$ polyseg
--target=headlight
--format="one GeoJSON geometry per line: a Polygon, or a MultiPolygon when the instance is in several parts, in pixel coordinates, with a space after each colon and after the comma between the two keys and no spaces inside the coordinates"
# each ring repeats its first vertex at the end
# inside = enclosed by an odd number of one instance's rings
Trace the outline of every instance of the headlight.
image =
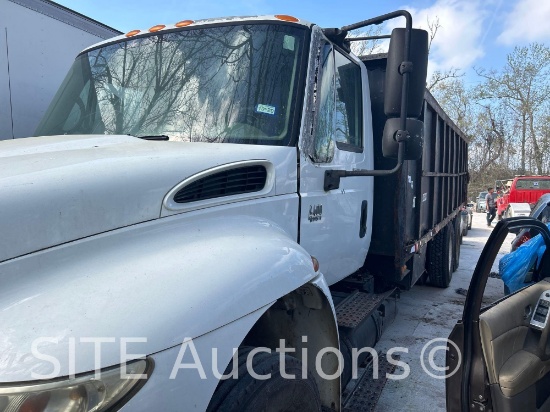
{"type": "Polygon", "coordinates": [[[145,380],[130,375],[143,375],[147,368],[147,361],[141,360],[125,364],[125,372],[121,366],[104,370],[98,373],[97,380],[94,373],[88,374],[72,379],[59,380],[51,382],[32,384],[18,384],[10,386],[0,385],[0,412],[52,412],[56,411],[71,412],[97,412],[104,411],[118,402],[133,390],[141,386],[145,380]]]}

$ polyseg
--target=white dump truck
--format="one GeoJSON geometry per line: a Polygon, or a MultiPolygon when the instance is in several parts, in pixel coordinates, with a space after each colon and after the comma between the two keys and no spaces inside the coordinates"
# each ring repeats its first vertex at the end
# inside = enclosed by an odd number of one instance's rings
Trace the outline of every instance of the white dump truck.
{"type": "Polygon", "coordinates": [[[36,137],[0,143],[0,411],[342,411],[342,390],[359,364],[396,313],[397,293],[420,281],[446,288],[459,261],[459,214],[467,193],[467,140],[425,89],[428,37],[425,31],[413,29],[411,16],[403,10],[337,29],[327,29],[287,15],[183,21],[130,32],[84,50],[76,59],[37,130],[36,137]],[[405,27],[393,30],[387,55],[355,57],[350,51],[350,31],[398,17],[405,19],[405,27]]]}

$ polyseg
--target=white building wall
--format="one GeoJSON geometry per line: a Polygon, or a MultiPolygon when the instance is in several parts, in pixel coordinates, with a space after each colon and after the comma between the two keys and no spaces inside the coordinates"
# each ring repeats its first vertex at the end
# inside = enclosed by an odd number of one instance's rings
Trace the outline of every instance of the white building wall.
{"type": "Polygon", "coordinates": [[[0,0],[0,140],[14,138],[32,136],[37,125],[75,58],[79,52],[90,45],[119,34],[116,30],[110,28],[47,0],[0,0]]]}

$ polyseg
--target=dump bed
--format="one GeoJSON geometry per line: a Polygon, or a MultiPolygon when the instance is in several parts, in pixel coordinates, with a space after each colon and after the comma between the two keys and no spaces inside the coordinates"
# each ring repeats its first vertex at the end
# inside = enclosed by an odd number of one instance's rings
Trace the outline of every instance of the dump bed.
{"type": "MultiPolygon", "coordinates": [[[[424,99],[424,106],[421,118],[424,122],[424,143],[422,159],[414,161],[406,161],[399,172],[389,176],[375,178],[374,190],[373,234],[366,266],[370,272],[392,283],[401,283],[406,287],[411,287],[424,272],[425,262],[425,251],[429,241],[459,214],[461,205],[467,201],[467,188],[468,178],[467,157],[468,143],[464,135],[443,110],[427,90],[424,99]]],[[[385,54],[361,58],[368,70],[373,120],[374,162],[375,169],[392,169],[396,164],[397,160],[383,157],[381,145],[383,129],[386,119],[383,108],[384,84],[386,61],[385,54]]]]}

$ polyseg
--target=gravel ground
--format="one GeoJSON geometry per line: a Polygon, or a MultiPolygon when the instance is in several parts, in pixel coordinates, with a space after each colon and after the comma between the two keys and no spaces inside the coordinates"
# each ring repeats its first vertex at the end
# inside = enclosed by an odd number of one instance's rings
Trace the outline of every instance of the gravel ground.
{"type": "MultiPolygon", "coordinates": [[[[444,372],[434,370],[430,367],[429,354],[433,347],[445,344],[441,342],[426,346],[432,339],[447,338],[457,321],[461,318],[465,296],[456,292],[459,288],[468,289],[471,276],[483,248],[492,229],[486,226],[485,213],[474,213],[472,228],[464,238],[461,250],[459,268],[454,274],[450,286],[446,289],[440,289],[428,286],[415,286],[409,291],[402,293],[398,306],[399,311],[396,320],[386,331],[376,346],[379,354],[385,353],[392,348],[399,347],[406,348],[407,354],[402,349],[396,352],[411,370],[408,376],[399,380],[388,380],[381,395],[375,410],[376,412],[391,411],[445,411],[445,381],[441,377],[444,372]],[[432,377],[424,370],[421,360],[421,352],[426,347],[423,358],[426,369],[438,377],[432,377]]],[[[502,280],[489,278],[485,296],[490,297],[502,296],[502,280]]],[[[433,358],[437,367],[445,367],[445,350],[436,350],[433,358]]],[[[398,367],[394,373],[404,376],[407,368],[398,367]]],[[[502,249],[508,246],[510,242],[505,242],[502,249]]],[[[498,271],[496,266],[493,271],[498,271]]],[[[503,249],[502,254],[507,252],[503,249]]]]}

